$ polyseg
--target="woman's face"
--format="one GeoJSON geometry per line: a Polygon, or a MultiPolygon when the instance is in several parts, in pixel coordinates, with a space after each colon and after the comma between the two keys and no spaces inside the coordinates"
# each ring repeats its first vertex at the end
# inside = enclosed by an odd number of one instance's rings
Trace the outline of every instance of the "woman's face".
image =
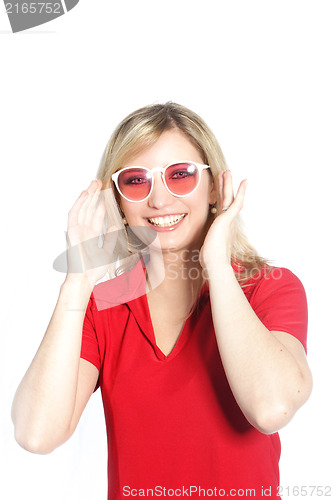
{"type": "MultiPolygon", "coordinates": [[[[149,198],[141,202],[131,202],[120,196],[120,205],[129,226],[143,226],[151,228],[157,232],[162,250],[178,250],[198,248],[202,243],[202,239],[209,212],[209,204],[215,203],[216,196],[211,176],[206,168],[202,173],[200,183],[194,192],[184,197],[178,197],[170,193],[165,186],[160,172],[154,172],[154,186],[149,198]],[[156,217],[163,218],[157,221],[156,217]],[[175,224],[169,225],[173,220],[175,224]]],[[[178,129],[173,129],[163,132],[159,139],[150,147],[130,158],[122,167],[135,166],[140,166],[148,168],[161,167],[183,160],[191,161],[202,164],[203,160],[199,152],[186,136],[178,129]]]]}

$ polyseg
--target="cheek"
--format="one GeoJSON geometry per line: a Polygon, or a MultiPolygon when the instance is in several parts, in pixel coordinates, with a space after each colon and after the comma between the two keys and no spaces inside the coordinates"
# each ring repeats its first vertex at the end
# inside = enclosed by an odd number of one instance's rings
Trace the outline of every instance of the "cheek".
{"type": "Polygon", "coordinates": [[[207,210],[208,210],[210,202],[210,191],[208,186],[206,182],[205,185],[199,187],[194,194],[195,196],[195,200],[193,200],[193,205],[194,205],[199,209],[197,210],[201,210],[205,213],[207,208],[207,210]]]}
{"type": "Polygon", "coordinates": [[[211,199],[209,189],[208,191],[208,186],[204,186],[206,188],[198,190],[196,198],[193,202],[192,206],[195,213],[197,217],[197,219],[202,225],[206,224],[208,218],[210,214],[210,207],[209,205],[213,203],[211,199]]]}
{"type": "Polygon", "coordinates": [[[132,220],[135,224],[140,218],[142,218],[143,211],[140,203],[132,203],[125,200],[124,201],[120,203],[120,207],[128,223],[132,224],[132,220]]]}
{"type": "Polygon", "coordinates": [[[192,200],[191,206],[188,207],[190,211],[191,217],[193,224],[196,220],[196,225],[201,226],[205,225],[206,222],[209,215],[209,201],[207,197],[207,192],[198,193],[198,196],[192,200]]]}
{"type": "Polygon", "coordinates": [[[121,198],[119,201],[119,203],[120,207],[124,214],[128,214],[129,215],[134,212],[133,207],[134,207],[139,204],[130,202],[129,201],[121,197],[121,198]]]}

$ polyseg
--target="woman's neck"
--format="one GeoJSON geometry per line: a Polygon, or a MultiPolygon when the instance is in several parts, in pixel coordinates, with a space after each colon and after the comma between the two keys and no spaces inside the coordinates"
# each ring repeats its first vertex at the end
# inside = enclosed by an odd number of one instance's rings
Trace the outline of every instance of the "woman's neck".
{"type": "Polygon", "coordinates": [[[152,251],[150,254],[150,260],[147,265],[148,287],[149,292],[155,290],[167,297],[174,297],[178,299],[182,297],[186,300],[184,301],[193,303],[198,289],[202,283],[202,269],[199,262],[199,249],[188,250],[159,252],[152,251]]]}

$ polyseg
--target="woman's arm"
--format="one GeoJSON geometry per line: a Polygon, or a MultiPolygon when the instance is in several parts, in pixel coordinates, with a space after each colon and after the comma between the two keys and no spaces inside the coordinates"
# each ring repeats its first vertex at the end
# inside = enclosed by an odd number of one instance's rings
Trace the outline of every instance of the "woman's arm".
{"type": "Polygon", "coordinates": [[[98,369],[87,361],[80,359],[82,328],[85,312],[91,291],[89,284],[82,280],[76,280],[72,282],[67,281],[62,285],[57,304],[49,325],[38,351],[18,388],[13,402],[12,417],[15,428],[15,438],[20,445],[29,451],[37,453],[49,453],[69,438],[74,431],[81,414],[96,384],[98,377],[98,369]]]}
{"type": "Polygon", "coordinates": [[[312,379],[302,344],[290,334],[283,332],[270,332],[257,317],[244,294],[236,278],[230,262],[231,252],[235,231],[235,219],[242,208],[246,185],[245,181],[242,182],[235,198],[233,197],[231,175],[230,171],[226,171],[219,179],[221,206],[230,208],[217,217],[207,234],[201,253],[201,262],[208,275],[213,320],[219,349],[226,375],[235,398],[244,414],[251,424],[263,433],[273,433],[287,424],[297,410],[309,397],[312,387],[312,379]]]}
{"type": "Polygon", "coordinates": [[[102,185],[101,181],[93,181],[87,190],[82,193],[69,213],[68,222],[68,239],[70,243],[68,254],[68,274],[61,288],[57,304],[42,342],[31,364],[18,388],[13,401],[12,416],[15,428],[15,436],[20,445],[32,452],[41,453],[48,453],[68,439],[74,431],[81,414],[96,384],[98,377],[98,369],[87,361],[80,359],[82,328],[86,310],[93,286],[106,273],[107,265],[99,266],[98,263],[106,262],[113,249],[112,237],[105,239],[103,248],[98,248],[98,238],[101,233],[106,208],[102,202],[96,208],[102,185]],[[105,241],[109,246],[106,250],[105,241]]]}
{"type": "Polygon", "coordinates": [[[214,276],[209,281],[212,312],[217,341],[223,365],[233,394],[244,414],[251,424],[263,433],[272,433],[285,426],[301,405],[305,403],[311,393],[312,383],[311,374],[307,364],[303,346],[297,339],[288,333],[268,331],[256,315],[237,281],[231,266],[223,266],[215,270],[214,276]]]}

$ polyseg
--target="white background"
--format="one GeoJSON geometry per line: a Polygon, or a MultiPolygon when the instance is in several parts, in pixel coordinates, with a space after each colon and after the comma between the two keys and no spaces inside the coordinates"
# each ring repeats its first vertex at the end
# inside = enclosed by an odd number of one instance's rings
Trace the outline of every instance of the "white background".
{"type": "Polygon", "coordinates": [[[292,487],[311,486],[330,486],[333,496],[332,461],[332,295],[331,288],[332,174],[333,162],[332,143],[333,89],[332,60],[332,1],[244,1],[180,0],[156,1],[82,0],[71,12],[48,24],[23,33],[12,34],[3,7],[0,14],[1,76],[0,84],[1,116],[1,282],[1,417],[0,446],[2,458],[0,492],[1,499],[68,500],[106,500],[106,453],[105,428],[99,391],[92,397],[74,437],[51,455],[37,456],[20,449],[13,438],[10,410],[13,395],[41,340],[53,310],[63,276],[52,270],[52,261],[64,248],[67,212],[77,197],[95,175],[104,146],[113,129],[125,115],[144,104],[174,100],[191,108],[202,116],[217,135],[237,184],[244,176],[249,180],[243,216],[250,240],[262,255],[291,270],[301,279],[307,292],[309,307],[309,360],[314,376],[314,389],[310,400],[280,434],[282,442],[281,481],[286,498],[299,498],[291,493],[292,487]]]}

